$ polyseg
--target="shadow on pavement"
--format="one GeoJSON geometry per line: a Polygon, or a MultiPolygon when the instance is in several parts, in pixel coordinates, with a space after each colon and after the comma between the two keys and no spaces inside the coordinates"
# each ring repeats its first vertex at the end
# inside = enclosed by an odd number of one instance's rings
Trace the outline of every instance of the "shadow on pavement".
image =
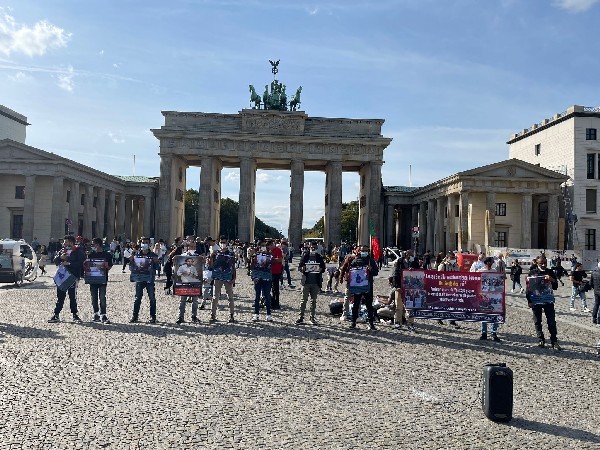
{"type": "Polygon", "coordinates": [[[64,339],[64,337],[55,331],[24,326],[18,326],[13,324],[7,323],[0,323],[0,336],[3,334],[9,334],[19,338],[27,338],[42,339],[46,338],[55,339],[64,339]]]}
{"type": "Polygon", "coordinates": [[[506,426],[527,430],[543,433],[550,435],[557,436],[594,443],[600,443],[600,435],[593,433],[568,427],[529,420],[521,418],[514,418],[511,422],[506,424],[506,426]]]}

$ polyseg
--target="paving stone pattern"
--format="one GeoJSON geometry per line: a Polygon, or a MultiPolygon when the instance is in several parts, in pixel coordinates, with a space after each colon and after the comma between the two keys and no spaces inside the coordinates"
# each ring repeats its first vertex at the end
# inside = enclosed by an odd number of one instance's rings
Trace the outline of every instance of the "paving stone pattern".
{"type": "MultiPolygon", "coordinates": [[[[328,304],[333,295],[320,295],[318,305],[319,326],[297,326],[300,290],[283,289],[281,296],[282,310],[274,311],[274,323],[266,323],[263,309],[259,323],[250,322],[254,292],[246,273],[241,273],[235,290],[238,323],[228,324],[227,300],[221,300],[218,323],[208,325],[209,310],[200,311],[201,324],[177,324],[179,298],[163,295],[163,279],[157,282],[158,325],[147,324],[148,300],[143,299],[140,324],[129,325],[135,287],[116,266],[110,275],[108,309],[112,325],[92,324],[89,288],[80,281],[79,302],[83,324],[71,323],[67,300],[59,324],[48,324],[55,302],[55,289],[48,275],[20,288],[0,284],[0,449],[417,449],[600,449],[600,362],[593,347],[600,334],[600,328],[592,325],[590,314],[568,312],[569,287],[560,287],[557,305],[559,336],[564,352],[537,348],[531,314],[522,295],[507,295],[508,323],[500,328],[501,343],[479,340],[479,324],[463,324],[459,330],[425,321],[418,322],[418,332],[396,331],[382,323],[374,333],[361,324],[355,332],[329,314],[328,304]],[[506,362],[514,372],[514,419],[508,424],[491,423],[482,413],[480,395],[482,366],[490,362],[506,362]]],[[[376,293],[385,294],[390,269],[384,269],[376,282],[376,293]]]]}

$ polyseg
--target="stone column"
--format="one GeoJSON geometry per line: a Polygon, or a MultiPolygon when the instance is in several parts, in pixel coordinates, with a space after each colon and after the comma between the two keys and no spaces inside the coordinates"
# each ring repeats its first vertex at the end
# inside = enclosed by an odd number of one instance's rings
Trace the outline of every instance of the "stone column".
{"type": "MultiPolygon", "coordinates": [[[[251,158],[243,155],[240,159],[240,186],[239,199],[238,222],[238,237],[241,242],[250,242],[254,240],[254,231],[255,211],[254,207],[255,195],[256,173],[256,162],[251,158]]],[[[300,241],[291,243],[297,247],[300,241]]]]}
{"type": "Polygon", "coordinates": [[[83,207],[83,236],[90,240],[97,236],[92,236],[92,226],[93,216],[92,212],[93,202],[93,186],[88,184],[89,185],[85,185],[85,201],[83,207]]]}
{"type": "MultiPolygon", "coordinates": [[[[419,205],[411,205],[411,228],[410,233],[411,237],[411,247],[417,254],[419,251],[419,246],[422,244],[419,238],[419,244],[415,245],[416,240],[412,229],[414,227],[419,227],[419,205]]],[[[418,233],[417,236],[418,238],[418,233]]]]}
{"type": "Polygon", "coordinates": [[[153,208],[152,207],[152,197],[148,195],[144,195],[144,227],[143,232],[144,236],[149,237],[156,237],[153,232],[153,224],[154,220],[152,213],[153,208]]]}
{"type": "MultiPolygon", "coordinates": [[[[368,202],[369,220],[372,224],[374,232],[379,239],[380,247],[381,245],[382,236],[380,235],[381,225],[381,219],[380,215],[381,207],[382,177],[381,175],[382,161],[374,161],[370,163],[371,168],[370,187],[368,202]]],[[[370,238],[367,243],[367,246],[370,242],[370,238]]]]}
{"type": "Polygon", "coordinates": [[[61,239],[64,235],[66,214],[65,216],[65,201],[64,178],[56,175],[53,179],[53,189],[51,211],[51,228],[50,237],[55,240],[61,239]]]}
{"type": "Polygon", "coordinates": [[[445,244],[443,232],[444,232],[444,215],[445,197],[439,197],[436,199],[435,232],[434,245],[436,249],[436,252],[445,251],[445,244]]]}
{"type": "Polygon", "coordinates": [[[386,204],[385,211],[385,217],[386,229],[385,242],[380,244],[382,248],[385,246],[391,247],[396,246],[396,238],[395,240],[397,226],[395,210],[395,205],[391,204],[386,204]]]}
{"type": "Polygon", "coordinates": [[[124,192],[119,194],[118,204],[116,218],[116,234],[122,238],[123,242],[131,236],[126,236],[125,218],[126,214],[126,197],[124,192]]]}
{"type": "Polygon", "coordinates": [[[325,203],[324,226],[324,245],[326,248],[331,241],[335,246],[339,246],[341,242],[341,223],[342,201],[342,163],[339,161],[332,161],[327,165],[326,172],[326,190],[325,203]]]}
{"type": "Polygon", "coordinates": [[[435,221],[435,214],[434,216],[435,208],[435,200],[431,199],[427,201],[427,227],[426,225],[427,233],[426,246],[434,255],[440,251],[436,249],[434,245],[435,221]]]}
{"type": "Polygon", "coordinates": [[[431,250],[431,248],[426,248],[427,225],[426,218],[426,214],[427,202],[420,202],[419,207],[418,217],[419,237],[419,252],[422,256],[428,249],[431,250]]]}
{"type": "Polygon", "coordinates": [[[215,229],[218,222],[215,217],[218,208],[215,208],[220,200],[218,197],[219,193],[215,194],[216,190],[216,186],[215,173],[218,168],[218,162],[215,157],[207,156],[203,156],[201,160],[200,185],[199,190],[198,228],[197,235],[205,237],[209,235],[215,239],[218,239],[219,230],[215,229]]]}
{"type": "Polygon", "coordinates": [[[156,223],[157,227],[157,231],[156,235],[164,239],[171,241],[175,236],[173,236],[174,230],[171,229],[173,211],[174,193],[172,190],[172,170],[173,160],[172,155],[160,154],[160,177],[158,197],[157,208],[157,218],[156,223]]]}
{"type": "Polygon", "coordinates": [[[495,234],[495,216],[496,196],[495,192],[488,192],[486,195],[485,227],[485,240],[486,252],[488,247],[494,246],[495,234]]]}
{"type": "Polygon", "coordinates": [[[125,236],[133,241],[134,239],[132,225],[133,220],[132,196],[125,196],[125,207],[124,222],[124,226],[125,236]]]}
{"type": "Polygon", "coordinates": [[[558,228],[559,210],[559,206],[558,195],[554,194],[550,194],[548,197],[548,208],[547,231],[547,248],[554,250],[558,249],[558,228]]]}
{"type": "Polygon", "coordinates": [[[104,231],[108,239],[111,240],[117,235],[115,227],[116,203],[116,196],[114,191],[110,190],[108,193],[107,214],[106,213],[107,219],[107,229],[104,231]]]}
{"type": "Polygon", "coordinates": [[[460,192],[459,203],[459,251],[465,252],[470,250],[469,229],[469,193],[466,191],[460,192]]]}
{"type": "Polygon", "coordinates": [[[453,195],[448,195],[447,200],[447,211],[446,238],[446,251],[458,250],[456,247],[456,234],[455,217],[456,197],[453,195]]]}
{"type": "Polygon", "coordinates": [[[291,244],[294,248],[299,248],[299,245],[302,241],[303,204],[304,174],[304,160],[291,160],[290,203],[290,213],[288,233],[288,237],[291,244]]]}
{"type": "Polygon", "coordinates": [[[531,248],[532,244],[532,237],[531,233],[532,225],[532,194],[526,193],[522,194],[521,215],[521,248],[526,249],[531,248]]]}
{"type": "Polygon", "coordinates": [[[72,223],[70,229],[75,237],[78,233],[79,221],[79,208],[81,203],[79,189],[79,183],[71,179],[71,186],[69,206],[69,217],[72,223]]]}
{"type": "Polygon", "coordinates": [[[25,192],[24,203],[23,222],[22,237],[29,243],[33,240],[34,234],[35,203],[36,175],[26,175],[25,180],[25,192]]]}
{"type": "Polygon", "coordinates": [[[105,205],[106,201],[105,194],[105,188],[97,188],[96,207],[96,232],[98,237],[105,238],[103,237],[109,238],[105,233],[105,226],[104,228],[105,220],[105,205]]]}

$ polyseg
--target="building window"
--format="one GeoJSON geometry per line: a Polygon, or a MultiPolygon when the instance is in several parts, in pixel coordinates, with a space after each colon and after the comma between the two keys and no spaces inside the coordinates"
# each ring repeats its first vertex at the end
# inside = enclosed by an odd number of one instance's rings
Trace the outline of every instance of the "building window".
{"type": "Polygon", "coordinates": [[[541,144],[536,144],[535,147],[535,156],[539,156],[541,152],[541,144]]]}
{"type": "Polygon", "coordinates": [[[15,186],[15,199],[24,199],[25,197],[25,186],[15,186]]]}
{"type": "Polygon", "coordinates": [[[597,129],[593,128],[586,128],[586,140],[596,140],[597,138],[597,129]]]}
{"type": "Polygon", "coordinates": [[[585,249],[588,250],[596,250],[596,230],[594,229],[586,229],[585,232],[585,249]]]}
{"type": "Polygon", "coordinates": [[[12,217],[12,226],[11,235],[13,239],[20,239],[24,236],[22,236],[23,228],[23,215],[21,214],[14,214],[12,217]]]}
{"type": "Polygon", "coordinates": [[[97,202],[98,198],[97,196],[93,198],[93,207],[97,207],[97,202]]]}
{"type": "MultiPolygon", "coordinates": [[[[459,217],[460,213],[460,209],[458,204],[456,205],[455,206],[455,217],[459,217]]],[[[458,248],[457,246],[456,248],[458,248]]]]}
{"type": "Polygon", "coordinates": [[[497,231],[495,234],[494,246],[497,247],[507,247],[507,232],[503,231],[497,231]]]}
{"type": "Polygon", "coordinates": [[[596,213],[597,211],[597,190],[595,189],[586,189],[586,212],[589,213],[596,213]]]}
{"type": "Polygon", "coordinates": [[[506,216],[506,203],[496,203],[495,208],[495,215],[498,216],[506,216]]]}
{"type": "Polygon", "coordinates": [[[592,153],[588,153],[590,154],[587,154],[587,179],[594,179],[595,177],[595,157],[596,155],[592,153]]]}
{"type": "Polygon", "coordinates": [[[83,205],[85,205],[85,194],[81,194],[80,204],[83,205]]]}
{"type": "Polygon", "coordinates": [[[70,195],[71,193],[68,189],[66,192],[66,202],[69,203],[70,203],[70,195]]]}

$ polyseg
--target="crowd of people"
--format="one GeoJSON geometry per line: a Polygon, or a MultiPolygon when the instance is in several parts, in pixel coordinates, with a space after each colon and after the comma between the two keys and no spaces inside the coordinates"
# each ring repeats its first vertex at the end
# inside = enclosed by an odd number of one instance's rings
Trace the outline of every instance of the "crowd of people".
{"type": "MultiPolygon", "coordinates": [[[[38,255],[42,274],[48,261],[64,267],[74,280],[67,289],[58,287],[56,306],[49,322],[57,322],[68,294],[73,320],[80,322],[77,301],[77,282],[84,276],[85,260],[101,260],[105,270],[104,282],[89,284],[94,322],[111,323],[107,316],[106,291],[109,271],[113,265],[120,265],[123,273],[137,257],[151,259],[152,271],[149,279],[135,281],[135,296],[130,323],[138,322],[144,292],[149,300],[151,324],[157,321],[155,279],[165,275],[165,294],[173,294],[173,276],[185,279],[184,271],[193,269],[190,259],[185,259],[188,269],[183,265],[174,274],[174,261],[177,256],[203,256],[203,270],[192,275],[202,280],[202,292],[197,295],[181,295],[177,324],[185,322],[186,303],[192,303],[191,322],[199,323],[198,312],[210,301],[210,323],[217,321],[218,303],[224,288],[229,304],[229,322],[235,322],[234,286],[240,270],[244,270],[253,282],[255,292],[253,321],[259,321],[261,309],[265,310],[267,322],[273,320],[272,312],[280,308],[280,290],[286,286],[295,290],[290,271],[295,250],[299,257],[298,268],[302,283],[297,325],[305,324],[306,309],[311,298],[308,322],[317,325],[316,308],[318,295],[326,291],[338,291],[341,284],[344,294],[341,321],[349,320],[351,329],[355,329],[362,308],[369,328],[375,331],[378,320],[389,320],[396,329],[415,330],[415,321],[406,306],[402,288],[402,271],[426,269],[451,272],[460,270],[454,251],[434,256],[430,250],[419,256],[410,251],[400,252],[383,249],[376,261],[369,246],[355,246],[345,243],[325,246],[321,240],[305,241],[296,251],[286,239],[264,239],[251,243],[242,243],[222,236],[216,241],[209,236],[203,239],[198,237],[176,238],[171,245],[161,239],[155,242],[144,237],[135,242],[108,241],[98,238],[88,241],[80,237],[65,236],[60,244],[44,246],[34,240],[32,246],[38,255]],[[387,266],[391,257],[395,258],[393,276],[389,278],[390,295],[374,298],[373,281],[383,264],[387,266]],[[214,280],[211,275],[215,260],[224,256],[232,260],[232,270],[214,280]]],[[[546,341],[542,326],[542,311],[546,317],[551,346],[559,351],[554,306],[554,293],[566,272],[559,257],[553,257],[549,263],[542,253],[530,266],[528,275],[549,285],[542,296],[539,290],[526,289],[522,284],[523,268],[516,258],[509,267],[511,293],[525,294],[531,309],[539,347],[545,347],[546,341]]],[[[573,254],[569,277],[572,284],[569,310],[574,311],[577,297],[584,312],[591,312],[594,325],[600,323],[600,271],[593,271],[590,278],[573,254]],[[588,310],[586,294],[593,289],[595,300],[593,311],[588,310]]],[[[470,272],[493,272],[505,274],[507,269],[502,253],[492,258],[480,253],[470,268],[470,272]]],[[[493,341],[500,341],[497,322],[481,323],[481,340],[488,339],[488,326],[493,341]]],[[[460,328],[456,321],[450,320],[449,325],[460,328]]]]}

